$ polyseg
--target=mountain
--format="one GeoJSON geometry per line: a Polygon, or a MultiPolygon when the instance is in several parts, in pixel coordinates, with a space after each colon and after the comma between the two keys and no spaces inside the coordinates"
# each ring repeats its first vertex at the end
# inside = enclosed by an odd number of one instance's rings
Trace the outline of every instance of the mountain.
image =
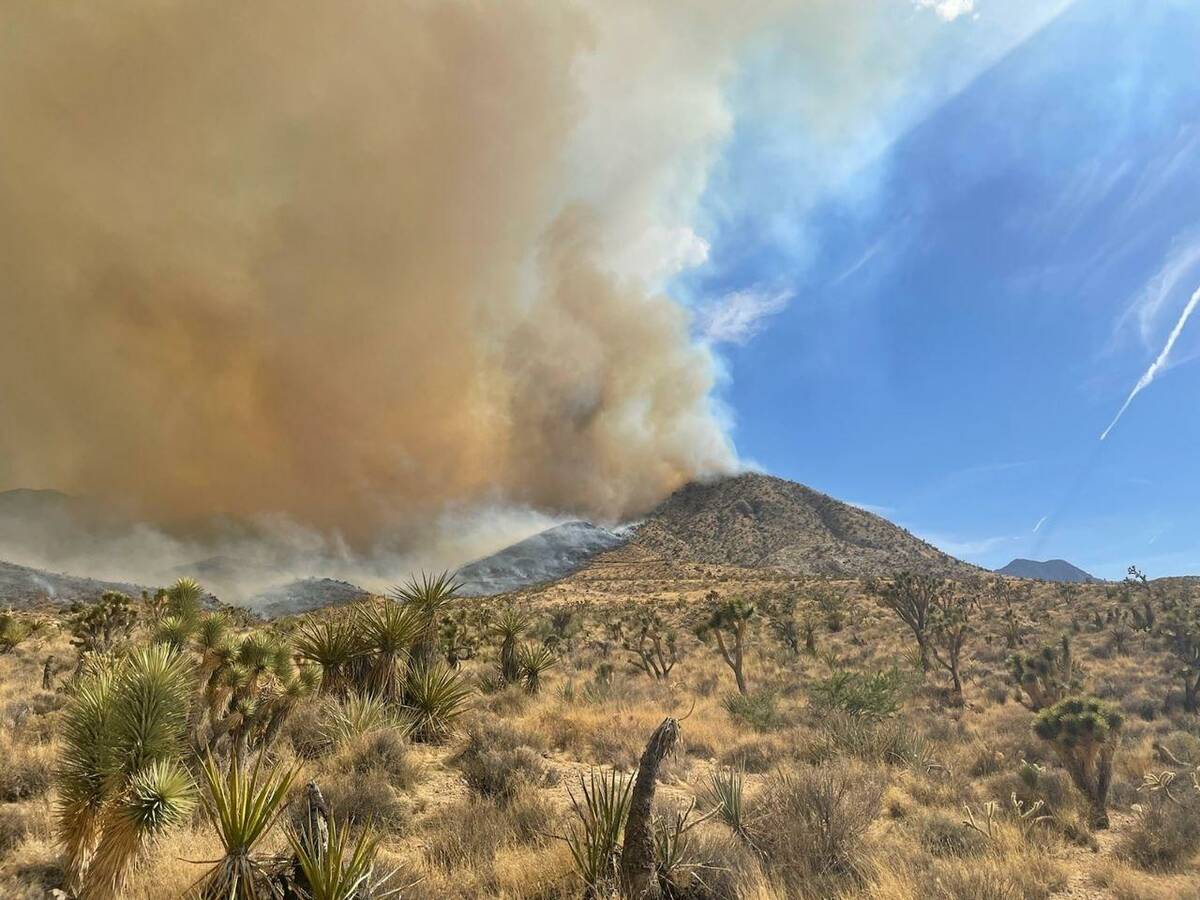
{"type": "Polygon", "coordinates": [[[1062,559],[1039,561],[1017,558],[995,572],[1010,576],[1051,582],[1094,583],[1100,581],[1081,569],[1062,559]]]}
{"type": "Polygon", "coordinates": [[[367,596],[369,592],[354,584],[336,579],[311,577],[300,579],[267,590],[251,598],[245,605],[252,610],[266,618],[271,618],[354,602],[367,596]]]}
{"type": "Polygon", "coordinates": [[[456,575],[464,586],[462,593],[468,596],[481,596],[495,594],[558,579],[579,570],[596,555],[623,545],[628,540],[629,528],[611,530],[583,521],[572,521],[545,530],[489,556],[463,566],[456,575]]]}
{"type": "Polygon", "coordinates": [[[85,601],[94,600],[107,591],[117,591],[137,598],[143,589],[140,585],[123,582],[112,582],[54,572],[0,561],[0,606],[26,607],[42,603],[67,604],[76,600],[85,601]]]}
{"type": "Polygon", "coordinates": [[[796,483],[763,474],[749,473],[703,482],[693,482],[676,491],[647,516],[620,555],[774,570],[792,574],[842,577],[885,576],[904,570],[964,578],[981,570],[952,557],[879,516],[796,483]]]}

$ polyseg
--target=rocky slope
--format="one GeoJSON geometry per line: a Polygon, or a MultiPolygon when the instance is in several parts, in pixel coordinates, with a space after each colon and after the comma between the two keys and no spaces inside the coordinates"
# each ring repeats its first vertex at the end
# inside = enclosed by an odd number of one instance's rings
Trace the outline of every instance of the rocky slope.
{"type": "Polygon", "coordinates": [[[903,570],[935,573],[959,578],[982,570],[949,556],[883,518],[793,482],[761,474],[748,473],[708,482],[694,482],[681,488],[648,515],[630,542],[616,553],[630,559],[639,557],[774,570],[791,574],[841,577],[884,576],[903,570]]]}
{"type": "Polygon", "coordinates": [[[623,545],[628,539],[629,529],[611,530],[582,521],[564,523],[543,531],[487,557],[468,564],[459,570],[458,577],[464,586],[462,593],[468,596],[492,595],[558,579],[577,571],[596,555],[623,545]]]}

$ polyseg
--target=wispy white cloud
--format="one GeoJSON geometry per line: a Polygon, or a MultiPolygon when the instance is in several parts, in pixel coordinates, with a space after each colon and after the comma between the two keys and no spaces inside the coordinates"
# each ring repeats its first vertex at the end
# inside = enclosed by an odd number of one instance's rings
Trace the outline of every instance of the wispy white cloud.
{"type": "Polygon", "coordinates": [[[1117,320],[1113,332],[1114,344],[1129,328],[1131,322],[1136,322],[1139,336],[1144,346],[1150,347],[1159,328],[1161,316],[1168,301],[1174,295],[1180,284],[1200,267],[1200,228],[1181,235],[1174,240],[1170,251],[1163,265],[1149,280],[1117,320]]]}
{"type": "Polygon", "coordinates": [[[1158,375],[1169,365],[1170,354],[1189,319],[1200,302],[1200,287],[1191,296],[1175,324],[1159,354],[1139,379],[1112,421],[1100,436],[1101,442],[1105,439],[1122,417],[1138,394],[1153,382],[1158,375]]]}
{"type": "Polygon", "coordinates": [[[765,327],[765,319],[784,310],[793,296],[789,291],[765,291],[751,289],[730,293],[699,308],[697,318],[701,336],[712,343],[731,343],[744,345],[765,327]]]}
{"type": "Polygon", "coordinates": [[[914,0],[914,5],[920,8],[932,10],[945,21],[952,21],[962,16],[974,12],[974,0],[914,0]]]}
{"type": "Polygon", "coordinates": [[[979,538],[963,538],[943,534],[926,532],[918,535],[924,540],[950,555],[963,559],[969,559],[981,556],[1008,545],[1018,542],[1021,538],[1014,536],[998,536],[979,538]]]}
{"type": "Polygon", "coordinates": [[[1048,515],[1043,515],[1038,521],[1032,530],[1032,533],[1037,533],[1040,529],[1045,523],[1049,517],[1048,515]]]}

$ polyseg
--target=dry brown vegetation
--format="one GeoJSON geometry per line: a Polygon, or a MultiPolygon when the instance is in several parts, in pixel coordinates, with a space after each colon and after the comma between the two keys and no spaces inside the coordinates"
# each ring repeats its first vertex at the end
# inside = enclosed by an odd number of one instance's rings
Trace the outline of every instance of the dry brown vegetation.
{"type": "MultiPolygon", "coordinates": [[[[405,640],[387,660],[379,649],[343,671],[321,666],[303,639],[322,615],[264,623],[229,618],[227,650],[252,642],[227,675],[203,635],[206,612],[184,627],[167,599],[133,602],[129,633],[104,638],[118,655],[164,639],[197,666],[185,738],[172,753],[193,780],[198,801],[181,819],[134,846],[119,895],[146,900],[194,893],[226,851],[205,806],[201,760],[210,754],[220,778],[261,758],[264,771],[293,774],[285,801],[251,854],[271,873],[291,864],[306,811],[306,784],[318,785],[330,820],[351,846],[364,834],[374,875],[409,898],[574,898],[588,890],[572,852],[587,835],[585,795],[606,777],[619,790],[634,771],[650,733],[668,716],[680,721],[680,740],[660,765],[654,802],[655,886],[663,897],[696,898],[870,897],[897,898],[1200,897],[1200,795],[1193,778],[1200,760],[1200,715],[1186,708],[1182,611],[1200,603],[1191,583],[1062,586],[979,582],[947,587],[969,603],[965,640],[958,619],[931,617],[928,669],[922,669],[913,630],[881,601],[887,584],[802,580],[703,565],[678,569],[602,564],[556,585],[507,597],[413,606],[412,600],[371,600],[376,630],[405,640]],[[1050,708],[1059,695],[1090,694],[1114,715],[1106,829],[1098,829],[1093,802],[1074,783],[1063,751],[1035,734],[1036,705],[1050,708]],[[736,599],[753,608],[744,635],[744,695],[718,646],[697,636],[717,605],[736,599]],[[459,716],[445,715],[430,687],[411,684],[412,661],[424,657],[467,693],[459,716]],[[1043,683],[1013,684],[1010,657],[1023,652],[1035,661],[1043,644],[1053,648],[1043,683]],[[961,699],[937,656],[952,638],[961,646],[961,699]],[[251,650],[285,648],[250,681],[251,650]],[[407,608],[402,624],[377,619],[407,608]]],[[[79,640],[66,616],[50,613],[0,659],[0,897],[35,898],[72,887],[55,812],[62,804],[63,725],[77,704],[79,640]]],[[[619,879],[600,878],[593,897],[620,887],[619,879]]],[[[348,622],[360,613],[342,609],[329,622],[348,622]]]]}

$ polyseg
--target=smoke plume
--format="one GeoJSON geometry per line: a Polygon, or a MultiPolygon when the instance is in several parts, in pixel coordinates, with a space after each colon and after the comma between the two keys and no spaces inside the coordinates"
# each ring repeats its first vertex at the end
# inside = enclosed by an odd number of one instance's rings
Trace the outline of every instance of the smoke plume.
{"type": "Polygon", "coordinates": [[[713,154],[729,126],[719,85],[744,26],[718,2],[701,4],[687,22],[667,22],[646,3],[597,4],[266,0],[252,4],[138,0],[99,5],[81,2],[8,2],[0,53],[0,267],[5,273],[4,327],[0,331],[0,487],[45,486],[122,504],[157,521],[272,514],[361,544],[385,528],[412,526],[452,505],[500,502],[613,519],[639,512],[686,479],[731,468],[734,451],[710,404],[714,361],[690,336],[687,312],[656,289],[674,268],[702,257],[706,248],[686,225],[713,154]]]}

